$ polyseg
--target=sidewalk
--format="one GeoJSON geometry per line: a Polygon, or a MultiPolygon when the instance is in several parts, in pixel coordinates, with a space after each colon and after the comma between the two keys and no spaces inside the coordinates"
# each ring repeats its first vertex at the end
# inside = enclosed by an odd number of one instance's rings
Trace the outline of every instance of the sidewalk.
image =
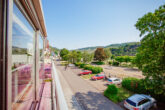
{"type": "Polygon", "coordinates": [[[57,69],[57,72],[59,76],[60,81],[64,94],[66,100],[69,110],[83,110],[77,101],[74,95],[74,94],[70,88],[69,85],[64,78],[60,71],[57,69]]]}

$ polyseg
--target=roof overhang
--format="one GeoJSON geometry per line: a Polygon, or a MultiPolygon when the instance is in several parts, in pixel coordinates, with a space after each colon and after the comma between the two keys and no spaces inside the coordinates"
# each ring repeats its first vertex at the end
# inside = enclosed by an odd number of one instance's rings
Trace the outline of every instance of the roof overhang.
{"type": "Polygon", "coordinates": [[[21,4],[24,9],[24,10],[26,13],[28,17],[32,23],[33,25],[36,29],[36,30],[40,30],[41,33],[43,37],[47,37],[46,27],[45,25],[44,16],[42,8],[41,1],[39,0],[14,0],[17,2],[21,3],[21,4]]]}

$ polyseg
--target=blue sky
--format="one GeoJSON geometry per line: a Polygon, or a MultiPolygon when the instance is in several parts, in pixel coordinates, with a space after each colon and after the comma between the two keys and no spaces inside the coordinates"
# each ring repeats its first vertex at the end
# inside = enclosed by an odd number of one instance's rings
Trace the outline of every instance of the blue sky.
{"type": "Polygon", "coordinates": [[[165,0],[42,0],[43,9],[44,13],[47,30],[48,35],[48,39],[51,45],[58,48],[64,48],[73,49],[92,46],[103,46],[115,43],[131,42],[136,41],[140,41],[139,32],[134,25],[138,19],[148,12],[152,12],[156,9],[161,5],[165,4],[165,0]]]}

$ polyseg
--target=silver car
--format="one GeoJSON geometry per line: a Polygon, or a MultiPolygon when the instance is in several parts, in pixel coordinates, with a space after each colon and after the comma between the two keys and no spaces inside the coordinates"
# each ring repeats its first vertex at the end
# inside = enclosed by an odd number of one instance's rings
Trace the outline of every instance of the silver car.
{"type": "Polygon", "coordinates": [[[118,78],[108,78],[107,81],[107,85],[113,84],[117,84],[117,85],[121,84],[122,80],[118,78]]]}
{"type": "Polygon", "coordinates": [[[156,104],[156,100],[150,96],[142,94],[134,94],[134,95],[130,97],[124,101],[124,107],[130,110],[147,110],[153,106],[157,105],[156,104]]]}

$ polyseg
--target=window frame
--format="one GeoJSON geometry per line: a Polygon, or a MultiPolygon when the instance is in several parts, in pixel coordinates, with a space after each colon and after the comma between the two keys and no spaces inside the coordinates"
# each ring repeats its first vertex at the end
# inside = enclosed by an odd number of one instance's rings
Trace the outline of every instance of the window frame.
{"type": "Polygon", "coordinates": [[[37,98],[36,95],[37,97],[36,91],[38,91],[37,86],[37,75],[38,67],[37,62],[40,60],[37,58],[38,52],[37,54],[38,50],[38,46],[37,48],[38,42],[39,30],[35,28],[34,24],[33,24],[28,15],[21,4],[19,0],[7,0],[7,6],[6,4],[7,10],[6,12],[7,16],[6,18],[7,22],[6,20],[7,24],[6,22],[7,28],[7,40],[6,42],[7,46],[6,44],[7,52],[7,78],[6,76],[7,84],[7,94],[5,98],[7,98],[6,104],[7,102],[7,108],[8,110],[12,110],[12,94],[11,96],[12,92],[12,25],[13,17],[12,19],[13,13],[13,8],[14,2],[18,8],[25,18],[29,23],[33,29],[34,31],[34,41],[33,45],[35,46],[34,53],[34,69],[33,67],[34,73],[33,72],[34,76],[33,78],[34,82],[34,86],[36,86],[32,89],[34,89],[35,98],[34,96],[34,101],[38,99],[37,98]]]}

